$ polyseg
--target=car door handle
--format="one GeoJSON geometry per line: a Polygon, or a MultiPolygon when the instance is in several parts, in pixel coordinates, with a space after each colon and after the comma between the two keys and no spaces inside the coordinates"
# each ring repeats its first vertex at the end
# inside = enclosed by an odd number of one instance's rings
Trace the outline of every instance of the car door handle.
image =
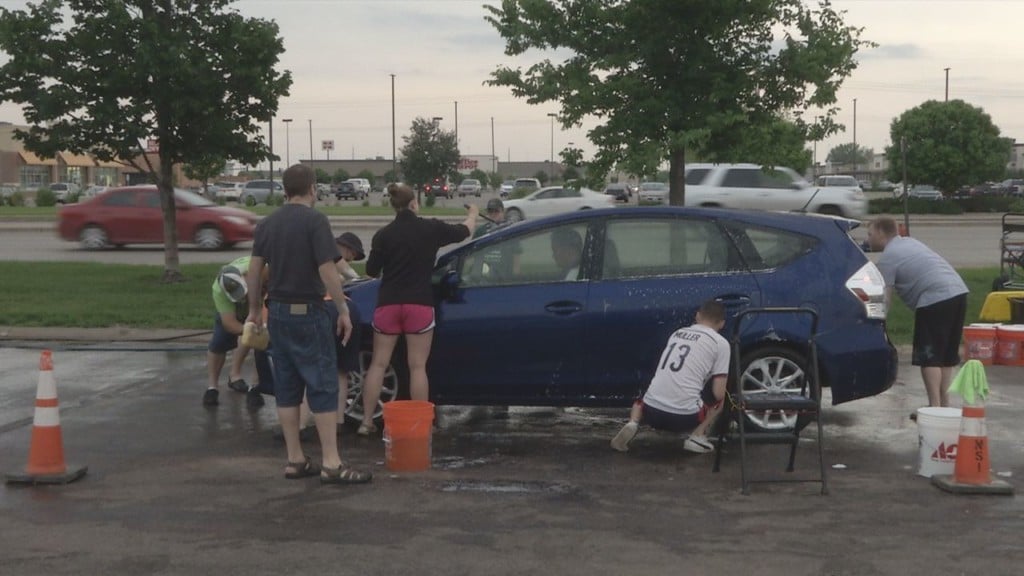
{"type": "Polygon", "coordinates": [[[549,303],[545,306],[545,310],[551,313],[559,315],[569,315],[581,311],[583,307],[580,303],[571,301],[561,301],[549,303]]]}
{"type": "Polygon", "coordinates": [[[716,301],[726,307],[735,307],[748,305],[750,302],[750,297],[745,295],[725,295],[714,298],[716,301]]]}

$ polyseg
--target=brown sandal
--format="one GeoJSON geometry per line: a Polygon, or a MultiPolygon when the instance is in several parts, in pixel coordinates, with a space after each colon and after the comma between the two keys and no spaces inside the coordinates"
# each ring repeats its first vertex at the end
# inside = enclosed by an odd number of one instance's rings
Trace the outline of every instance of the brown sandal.
{"type": "Polygon", "coordinates": [[[321,468],[312,462],[310,458],[307,456],[304,462],[295,463],[291,462],[288,462],[286,468],[290,468],[294,471],[291,472],[285,471],[285,479],[300,479],[310,477],[317,475],[321,472],[321,468]]]}
{"type": "Polygon", "coordinates": [[[370,482],[374,475],[368,471],[361,471],[346,467],[343,462],[339,467],[333,469],[324,467],[321,471],[320,480],[322,484],[361,484],[370,482]]]}

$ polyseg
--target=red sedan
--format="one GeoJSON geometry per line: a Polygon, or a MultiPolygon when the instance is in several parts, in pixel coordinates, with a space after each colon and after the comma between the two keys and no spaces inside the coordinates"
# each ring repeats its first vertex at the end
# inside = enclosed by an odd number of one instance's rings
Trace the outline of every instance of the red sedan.
{"type": "MultiPolygon", "coordinates": [[[[129,244],[163,244],[163,218],[158,190],[155,185],[112,188],[87,201],[62,207],[58,209],[59,234],[64,240],[79,241],[85,249],[98,249],[129,244]]],[[[185,190],[175,189],[177,233],[181,243],[193,243],[204,249],[214,250],[229,247],[239,242],[251,240],[258,217],[248,211],[216,205],[203,197],[185,190]]]]}

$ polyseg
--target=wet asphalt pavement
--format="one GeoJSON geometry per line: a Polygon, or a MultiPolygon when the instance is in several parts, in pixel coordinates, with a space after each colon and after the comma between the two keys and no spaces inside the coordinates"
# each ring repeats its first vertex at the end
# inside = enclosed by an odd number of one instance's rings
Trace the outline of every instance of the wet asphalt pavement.
{"type": "MultiPolygon", "coordinates": [[[[751,496],[741,496],[737,448],[728,444],[720,474],[711,473],[712,457],[684,453],[677,437],[642,430],[628,454],[614,453],[607,444],[626,417],[626,410],[512,408],[504,419],[499,409],[444,407],[433,440],[433,470],[395,475],[385,470],[383,442],[342,435],[343,458],[375,472],[373,484],[353,487],[321,486],[317,480],[283,480],[284,447],[273,438],[277,422],[272,403],[252,413],[241,396],[222,387],[220,407],[210,410],[199,405],[204,386],[204,353],[193,345],[162,352],[54,351],[67,461],[89,465],[89,474],[77,483],[59,487],[0,487],[0,574],[360,574],[756,574],[761,575],[1024,574],[1024,507],[1020,497],[954,496],[940,491],[917,475],[917,428],[907,417],[925,398],[916,369],[903,364],[898,385],[879,397],[826,409],[826,455],[832,494],[822,497],[816,484],[755,485],[751,496]]],[[[38,350],[0,347],[0,473],[21,470],[27,457],[37,374],[38,350]]],[[[987,406],[993,470],[1015,485],[1024,477],[1024,441],[1020,435],[1024,368],[1000,367],[987,370],[993,393],[987,406]]],[[[781,472],[785,464],[785,447],[753,447],[756,469],[781,472]]],[[[797,474],[811,474],[816,466],[814,441],[804,440],[797,457],[797,474]]],[[[315,456],[317,443],[305,445],[315,456]]]]}

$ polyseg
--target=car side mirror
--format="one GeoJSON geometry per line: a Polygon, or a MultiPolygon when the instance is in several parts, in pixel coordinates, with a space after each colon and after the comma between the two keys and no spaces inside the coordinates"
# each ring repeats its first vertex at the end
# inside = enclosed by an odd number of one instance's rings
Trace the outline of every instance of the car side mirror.
{"type": "Polygon", "coordinates": [[[453,299],[457,296],[459,288],[461,284],[461,275],[455,270],[448,270],[442,277],[440,283],[440,295],[442,299],[447,300],[453,299]]]}

